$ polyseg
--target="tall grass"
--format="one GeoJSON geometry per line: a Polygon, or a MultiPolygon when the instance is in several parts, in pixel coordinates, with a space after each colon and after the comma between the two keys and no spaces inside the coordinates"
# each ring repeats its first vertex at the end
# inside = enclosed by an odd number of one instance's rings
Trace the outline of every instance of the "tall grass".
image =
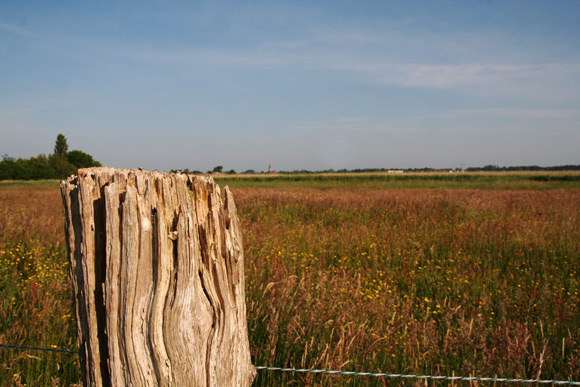
{"type": "MultiPolygon", "coordinates": [[[[415,190],[405,191],[289,189],[282,191],[261,189],[247,189],[235,191],[245,232],[250,338],[255,364],[290,367],[440,375],[475,375],[535,378],[580,379],[579,251],[580,247],[580,192],[576,190],[518,191],[415,190]]],[[[278,385],[296,379],[302,384],[375,385],[378,380],[277,374],[260,371],[256,385],[278,385]]]]}
{"type": "MultiPolygon", "coordinates": [[[[76,335],[74,331],[70,284],[63,233],[63,217],[58,189],[54,186],[2,186],[0,196],[0,343],[51,348],[61,348],[74,349],[76,345],[76,335]]],[[[0,348],[0,382],[2,386],[68,385],[79,381],[80,376],[76,357],[69,354],[49,352],[23,351],[0,348]]]]}
{"type": "MultiPolygon", "coordinates": [[[[580,380],[580,273],[580,189],[521,190],[477,190],[453,189],[376,190],[364,184],[322,189],[303,187],[233,189],[242,225],[245,247],[248,321],[253,364],[262,365],[441,375],[472,375],[580,380]]],[[[58,187],[1,186],[0,192],[0,343],[73,349],[76,345],[63,233],[63,217],[58,187]]],[[[0,349],[0,385],[68,385],[80,382],[76,355],[0,349]]],[[[415,385],[413,381],[280,373],[259,370],[255,386],[294,384],[300,385],[415,385]]]]}

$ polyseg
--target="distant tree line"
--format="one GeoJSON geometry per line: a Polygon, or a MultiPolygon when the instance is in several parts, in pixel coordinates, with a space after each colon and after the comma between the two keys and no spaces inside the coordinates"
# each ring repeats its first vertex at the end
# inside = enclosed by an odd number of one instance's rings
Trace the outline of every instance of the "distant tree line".
{"type": "MultiPolygon", "coordinates": [[[[211,170],[209,170],[205,173],[209,174],[237,174],[236,170],[223,171],[223,166],[220,165],[215,167],[211,170]]],[[[177,173],[175,172],[190,174],[204,174],[204,172],[203,172],[199,170],[190,170],[188,168],[184,169],[173,169],[169,171],[172,173],[177,173]]],[[[256,173],[252,170],[247,170],[249,171],[243,172],[246,173],[256,173]]]]}
{"type": "Polygon", "coordinates": [[[20,158],[16,159],[5,154],[0,162],[0,180],[30,180],[53,179],[63,179],[71,175],[76,173],[78,168],[97,167],[102,165],[90,155],[79,150],[68,151],[67,138],[60,133],[57,137],[53,153],[48,155],[43,154],[27,159],[20,158]]]}
{"type": "Polygon", "coordinates": [[[465,170],[470,172],[487,171],[565,171],[580,170],[580,165],[567,165],[546,167],[542,167],[534,165],[532,166],[518,166],[500,167],[496,165],[487,165],[483,167],[470,167],[465,170]]]}
{"type": "MultiPolygon", "coordinates": [[[[580,165],[568,165],[545,167],[535,166],[518,166],[500,167],[496,165],[487,165],[483,167],[455,168],[443,168],[439,169],[426,167],[422,168],[397,168],[391,169],[383,168],[345,169],[333,170],[335,169],[319,170],[306,170],[278,171],[275,173],[284,174],[308,174],[331,173],[367,173],[386,172],[390,171],[417,172],[477,172],[500,171],[569,171],[580,170],[580,165]]],[[[211,174],[237,174],[236,170],[223,171],[223,166],[218,166],[204,173],[211,174]]],[[[198,170],[180,169],[175,169],[170,172],[178,172],[194,174],[203,174],[204,172],[198,170]]],[[[257,171],[250,169],[239,173],[244,174],[268,174],[268,171],[257,171]]]]}

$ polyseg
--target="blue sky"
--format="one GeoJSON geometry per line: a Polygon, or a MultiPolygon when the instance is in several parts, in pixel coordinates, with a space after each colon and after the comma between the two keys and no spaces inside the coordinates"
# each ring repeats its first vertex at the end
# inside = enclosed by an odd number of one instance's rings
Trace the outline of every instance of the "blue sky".
{"type": "Polygon", "coordinates": [[[0,154],[25,158],[51,152],[58,132],[66,135],[70,149],[84,150],[106,165],[125,168],[209,170],[218,165],[241,172],[250,169],[265,171],[269,165],[278,170],[323,169],[450,167],[496,165],[580,165],[580,1],[263,1],[50,1],[28,2],[0,0],[0,154]]]}

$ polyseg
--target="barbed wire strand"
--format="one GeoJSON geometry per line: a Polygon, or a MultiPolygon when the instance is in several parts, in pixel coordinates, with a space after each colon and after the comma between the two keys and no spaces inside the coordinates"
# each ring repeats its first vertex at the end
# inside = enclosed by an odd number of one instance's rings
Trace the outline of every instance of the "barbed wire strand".
{"type": "MultiPolygon", "coordinates": [[[[520,379],[482,377],[445,376],[422,375],[400,374],[361,372],[317,369],[303,369],[276,367],[259,366],[255,366],[256,370],[306,373],[336,375],[384,377],[393,378],[404,378],[453,381],[472,381],[495,382],[530,383],[564,385],[576,385],[580,386],[580,382],[570,381],[548,380],[520,379]]],[[[0,347],[11,349],[34,350],[78,354],[78,351],[54,348],[48,348],[12,345],[6,344],[0,344],[0,347]]]]}
{"type": "Polygon", "coordinates": [[[322,374],[361,376],[386,377],[391,378],[405,378],[454,381],[475,381],[498,382],[531,383],[547,384],[566,385],[580,385],[580,382],[569,381],[547,380],[517,379],[502,378],[480,377],[445,376],[419,375],[394,374],[346,371],[327,370],[315,369],[301,369],[276,367],[258,366],[254,366],[258,370],[263,370],[289,372],[296,372],[322,374]]]}

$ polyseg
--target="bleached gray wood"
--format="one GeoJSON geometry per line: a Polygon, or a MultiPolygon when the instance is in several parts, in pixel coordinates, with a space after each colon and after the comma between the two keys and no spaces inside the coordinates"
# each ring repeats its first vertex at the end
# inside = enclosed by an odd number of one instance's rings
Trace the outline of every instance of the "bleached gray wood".
{"type": "Polygon", "coordinates": [[[222,191],[211,177],[106,168],[79,169],[78,175],[60,183],[66,217],[66,232],[78,332],[81,364],[86,386],[249,386],[253,381],[255,370],[251,363],[246,320],[244,266],[241,232],[233,196],[227,187],[222,191]]]}

